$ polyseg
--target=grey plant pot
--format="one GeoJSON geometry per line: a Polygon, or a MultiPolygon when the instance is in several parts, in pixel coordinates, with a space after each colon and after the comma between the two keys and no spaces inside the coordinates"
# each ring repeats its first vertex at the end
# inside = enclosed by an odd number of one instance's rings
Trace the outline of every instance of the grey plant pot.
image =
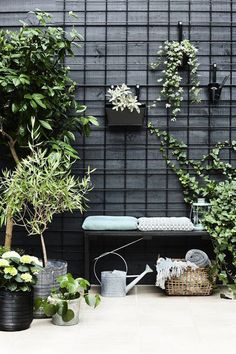
{"type": "Polygon", "coordinates": [[[77,299],[67,301],[68,305],[68,309],[69,309],[73,310],[74,314],[74,318],[71,320],[67,322],[64,322],[61,316],[57,314],[53,315],[52,318],[52,322],[54,325],[63,326],[70,326],[75,325],[79,323],[79,319],[80,309],[81,298],[77,298],[77,299]]]}
{"type": "Polygon", "coordinates": [[[144,105],[140,106],[140,113],[139,113],[135,110],[131,113],[127,108],[122,111],[118,110],[118,111],[112,109],[113,106],[111,104],[107,104],[106,107],[106,113],[107,125],[110,127],[142,127],[146,110],[146,106],[144,105]]]}
{"type": "MultiPolygon", "coordinates": [[[[58,276],[65,275],[67,272],[67,262],[63,260],[56,260],[50,259],[48,263],[47,267],[42,270],[38,275],[37,277],[38,279],[36,284],[34,287],[34,300],[39,297],[44,299],[48,297],[50,295],[52,287],[53,288],[58,288],[58,284],[56,280],[58,276]]],[[[40,310],[34,311],[34,318],[46,318],[47,316],[45,315],[43,310],[39,309],[40,310]]]]}

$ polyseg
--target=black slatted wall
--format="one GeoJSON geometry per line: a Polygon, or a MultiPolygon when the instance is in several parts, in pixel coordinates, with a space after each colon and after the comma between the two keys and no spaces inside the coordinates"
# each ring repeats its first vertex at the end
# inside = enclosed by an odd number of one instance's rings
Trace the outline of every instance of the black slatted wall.
{"type": "MultiPolygon", "coordinates": [[[[69,31],[73,24],[84,37],[83,45],[74,58],[69,58],[65,61],[71,68],[71,75],[78,84],[78,99],[85,102],[89,108],[89,112],[98,118],[100,127],[94,128],[90,138],[77,138],[81,159],[75,170],[75,174],[82,174],[88,164],[97,170],[93,175],[94,190],[90,194],[90,208],[87,215],[103,214],[145,216],[179,216],[188,214],[179,184],[172,172],[168,170],[159,152],[159,142],[154,136],[150,136],[146,128],[147,121],[152,121],[154,125],[169,131],[189,145],[189,157],[197,158],[208,151],[216,142],[235,138],[236,70],[236,3],[232,0],[173,0],[74,0],[70,1],[24,0],[0,0],[0,27],[17,29],[20,20],[29,21],[33,25],[37,25],[35,19],[26,12],[39,8],[52,14],[54,24],[62,26],[69,31]],[[159,94],[161,88],[157,81],[161,76],[161,70],[154,73],[148,70],[149,63],[153,61],[159,46],[166,40],[178,40],[178,20],[183,22],[184,37],[196,44],[199,50],[198,55],[200,63],[199,71],[202,90],[202,102],[198,105],[191,105],[188,92],[189,84],[189,74],[185,71],[183,84],[186,90],[182,110],[176,122],[171,122],[165,107],[165,102],[160,102],[155,108],[149,109],[144,127],[138,131],[130,130],[111,131],[106,126],[104,117],[106,89],[111,85],[126,83],[131,86],[139,84],[141,88],[141,101],[149,106],[159,94]],[[210,66],[213,62],[217,64],[219,82],[227,75],[231,75],[223,91],[220,103],[216,106],[208,105],[207,88],[210,76],[210,66]],[[78,20],[67,15],[72,10],[79,16],[78,20]]],[[[49,255],[56,258],[61,257],[68,260],[72,272],[83,274],[83,242],[81,230],[82,217],[77,213],[56,217],[48,232],[47,239],[49,255]]],[[[150,256],[151,264],[160,250],[165,254],[182,255],[190,245],[186,240],[180,241],[174,243],[146,244],[126,251],[133,270],[150,256]]],[[[15,236],[15,244],[23,244],[33,251],[37,250],[38,239],[27,239],[18,231],[15,236]]],[[[100,241],[93,245],[94,256],[103,250],[112,248],[114,243],[100,241]]],[[[231,159],[231,154],[225,151],[225,159],[231,159]]],[[[116,244],[122,243],[117,239],[116,244]]]]}

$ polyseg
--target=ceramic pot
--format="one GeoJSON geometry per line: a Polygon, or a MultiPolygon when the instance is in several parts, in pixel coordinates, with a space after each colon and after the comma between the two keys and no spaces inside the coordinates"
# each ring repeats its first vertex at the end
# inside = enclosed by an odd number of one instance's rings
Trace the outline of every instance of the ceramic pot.
{"type": "Polygon", "coordinates": [[[33,291],[29,292],[24,292],[20,291],[16,292],[12,292],[7,290],[0,290],[0,331],[19,331],[27,329],[30,325],[33,319],[33,291]]]}

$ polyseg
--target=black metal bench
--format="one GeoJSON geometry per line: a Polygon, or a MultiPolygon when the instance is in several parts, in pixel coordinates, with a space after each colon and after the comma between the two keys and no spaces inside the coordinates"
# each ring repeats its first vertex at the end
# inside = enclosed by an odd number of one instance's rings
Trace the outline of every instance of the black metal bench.
{"type": "Polygon", "coordinates": [[[84,266],[85,278],[88,279],[90,278],[90,241],[95,240],[101,237],[106,237],[113,238],[113,237],[121,239],[126,237],[139,238],[143,238],[143,240],[151,240],[154,238],[162,238],[164,237],[169,239],[178,237],[182,238],[185,237],[198,238],[206,240],[211,240],[210,235],[205,231],[144,231],[146,232],[140,231],[106,231],[100,230],[102,231],[84,231],[84,266]]]}

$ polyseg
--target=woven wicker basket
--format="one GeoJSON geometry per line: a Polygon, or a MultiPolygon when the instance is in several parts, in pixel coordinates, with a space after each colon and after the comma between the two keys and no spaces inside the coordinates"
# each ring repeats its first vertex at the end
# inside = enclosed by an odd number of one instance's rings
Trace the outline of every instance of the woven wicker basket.
{"type": "Polygon", "coordinates": [[[212,294],[213,290],[213,282],[209,278],[209,268],[199,268],[195,270],[188,268],[182,275],[178,277],[174,277],[166,281],[165,286],[166,293],[169,295],[185,296],[189,295],[190,296],[208,296],[212,294]]]}

